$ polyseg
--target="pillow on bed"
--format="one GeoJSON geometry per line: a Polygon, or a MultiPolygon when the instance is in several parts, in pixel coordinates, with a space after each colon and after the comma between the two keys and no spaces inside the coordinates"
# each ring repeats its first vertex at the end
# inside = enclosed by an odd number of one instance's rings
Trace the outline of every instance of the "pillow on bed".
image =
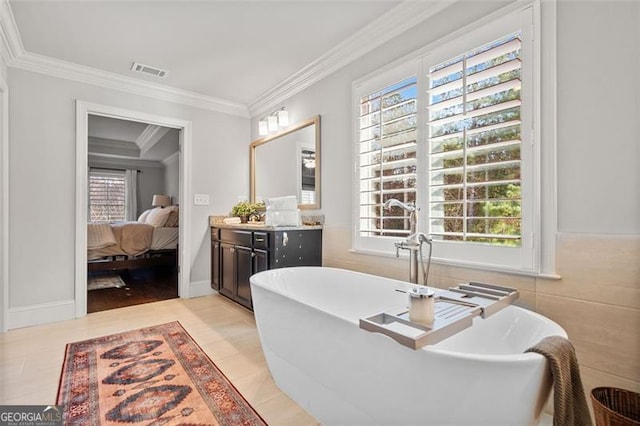
{"type": "Polygon", "coordinates": [[[176,207],[170,213],[166,221],[164,226],[167,227],[177,227],[179,224],[179,209],[175,206],[170,206],[172,207],[167,207],[169,208],[176,207]]]}
{"type": "Polygon", "coordinates": [[[169,216],[173,209],[169,208],[170,207],[164,208],[157,207],[157,208],[152,209],[146,218],[145,223],[153,226],[154,227],[161,227],[165,226],[165,224],[169,216]]]}
{"type": "Polygon", "coordinates": [[[153,209],[148,209],[141,213],[137,221],[140,223],[146,223],[146,220],[148,216],[153,209]]]}

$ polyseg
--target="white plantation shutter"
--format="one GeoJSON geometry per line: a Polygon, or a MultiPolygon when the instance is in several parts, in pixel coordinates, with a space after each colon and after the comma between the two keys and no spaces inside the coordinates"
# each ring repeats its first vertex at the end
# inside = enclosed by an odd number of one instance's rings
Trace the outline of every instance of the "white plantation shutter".
{"type": "Polygon", "coordinates": [[[533,38],[534,20],[533,7],[526,7],[452,38],[409,55],[406,61],[384,71],[376,72],[354,83],[355,141],[353,249],[357,251],[384,254],[395,253],[393,242],[409,235],[409,221],[405,212],[397,208],[387,211],[381,205],[391,197],[404,201],[415,201],[419,209],[417,230],[433,237],[433,257],[440,263],[530,273],[539,270],[540,206],[539,141],[535,134],[540,125],[536,119],[537,105],[540,101],[539,66],[533,38]]]}
{"type": "Polygon", "coordinates": [[[89,174],[89,220],[92,222],[101,222],[124,221],[126,218],[126,196],[125,171],[112,171],[92,169],[89,174]]]}
{"type": "Polygon", "coordinates": [[[363,236],[406,236],[409,232],[409,221],[403,210],[396,207],[385,212],[382,208],[383,203],[392,197],[408,203],[416,201],[417,135],[417,81],[414,76],[361,97],[359,107],[358,147],[359,201],[359,219],[358,232],[363,236]]]}
{"type": "Polygon", "coordinates": [[[429,190],[428,199],[429,233],[436,239],[451,241],[464,241],[516,247],[521,245],[522,196],[521,180],[521,36],[519,32],[429,68],[427,76],[427,110],[429,190]]]}

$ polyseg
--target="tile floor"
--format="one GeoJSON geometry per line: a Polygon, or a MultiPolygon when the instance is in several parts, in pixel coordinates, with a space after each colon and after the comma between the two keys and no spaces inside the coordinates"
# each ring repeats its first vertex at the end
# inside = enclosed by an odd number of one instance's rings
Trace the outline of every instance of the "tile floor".
{"type": "Polygon", "coordinates": [[[152,325],[178,320],[188,332],[266,421],[269,425],[318,425],[317,421],[277,388],[270,375],[261,348],[253,314],[220,296],[215,295],[191,299],[176,299],[94,313],[78,319],[13,330],[0,335],[0,405],[51,404],[55,402],[66,343],[87,339],[152,325]]]}

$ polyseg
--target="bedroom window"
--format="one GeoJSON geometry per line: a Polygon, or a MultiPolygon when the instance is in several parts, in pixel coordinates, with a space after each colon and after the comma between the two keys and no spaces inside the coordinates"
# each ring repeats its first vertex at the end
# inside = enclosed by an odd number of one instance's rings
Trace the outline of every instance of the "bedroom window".
{"type": "Polygon", "coordinates": [[[89,220],[92,222],[105,222],[124,221],[126,218],[126,196],[125,171],[118,171],[91,169],[89,173],[89,220]]]}
{"type": "Polygon", "coordinates": [[[434,239],[434,257],[443,262],[531,272],[537,270],[533,236],[537,214],[535,190],[539,177],[535,167],[534,113],[532,21],[532,10],[528,8],[442,44],[435,44],[402,65],[382,73],[376,73],[354,84],[355,122],[355,162],[354,189],[358,196],[354,208],[354,247],[356,251],[395,254],[393,242],[409,235],[408,215],[399,208],[384,210],[382,206],[389,198],[416,203],[419,209],[419,230],[428,234],[434,239]]]}

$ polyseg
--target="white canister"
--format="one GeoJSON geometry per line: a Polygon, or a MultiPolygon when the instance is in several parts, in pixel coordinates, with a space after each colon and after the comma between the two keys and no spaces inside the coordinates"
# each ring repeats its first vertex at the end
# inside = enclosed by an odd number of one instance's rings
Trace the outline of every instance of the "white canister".
{"type": "Polygon", "coordinates": [[[429,324],[433,323],[434,319],[435,292],[427,288],[420,288],[414,287],[409,292],[409,317],[410,321],[425,324],[429,324]]]}

